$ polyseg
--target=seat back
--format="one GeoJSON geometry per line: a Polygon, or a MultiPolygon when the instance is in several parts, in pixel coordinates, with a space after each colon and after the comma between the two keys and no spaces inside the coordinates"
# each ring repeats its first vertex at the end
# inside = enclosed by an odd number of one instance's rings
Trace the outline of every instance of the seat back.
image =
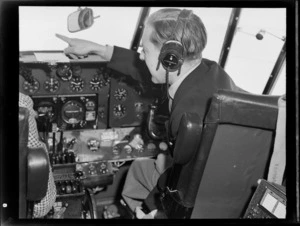
{"type": "Polygon", "coordinates": [[[213,97],[209,111],[205,119],[203,133],[199,150],[199,155],[203,154],[203,158],[207,159],[197,194],[193,212],[191,218],[241,218],[255,190],[258,179],[267,177],[268,167],[273,149],[278,111],[278,96],[272,96],[256,95],[244,93],[237,93],[229,91],[220,91],[213,97]]]}
{"type": "Polygon", "coordinates": [[[19,218],[31,218],[32,213],[33,201],[40,201],[46,194],[48,185],[49,173],[49,159],[46,151],[42,148],[28,148],[29,122],[29,113],[28,109],[19,106],[19,218]]]}
{"type": "MultiPolygon", "coordinates": [[[[199,144],[196,151],[189,161],[182,163],[175,159],[172,170],[176,169],[178,178],[174,177],[170,174],[168,181],[176,181],[175,186],[170,183],[172,188],[168,195],[164,194],[166,198],[162,199],[164,207],[168,207],[169,218],[209,218],[213,219],[220,218],[241,218],[254,192],[257,185],[257,180],[267,176],[267,171],[273,149],[278,109],[277,104],[279,96],[268,96],[234,92],[232,91],[220,90],[212,99],[210,107],[203,123],[201,134],[198,140],[199,144]],[[185,213],[180,215],[175,210],[185,211],[185,213]],[[171,203],[170,200],[174,200],[172,206],[165,203],[171,203]]],[[[201,120],[194,115],[193,117],[188,117],[185,121],[197,121],[201,120]]],[[[183,156],[189,145],[185,148],[177,149],[183,156]]],[[[176,150],[177,141],[176,140],[175,149],[176,150]]]]}

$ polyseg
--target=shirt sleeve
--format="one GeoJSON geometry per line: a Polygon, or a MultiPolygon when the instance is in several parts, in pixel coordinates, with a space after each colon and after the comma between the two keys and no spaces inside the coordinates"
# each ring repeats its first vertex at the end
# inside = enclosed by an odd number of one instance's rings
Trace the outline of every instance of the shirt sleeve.
{"type": "MultiPolygon", "coordinates": [[[[41,142],[39,138],[36,122],[35,118],[36,114],[36,113],[33,109],[33,103],[32,99],[28,96],[21,93],[19,93],[19,106],[24,107],[28,109],[30,113],[29,118],[29,128],[28,147],[31,148],[43,148],[44,151],[47,152],[47,149],[45,143],[41,142]]],[[[40,218],[44,216],[49,212],[53,205],[55,201],[56,197],[56,187],[54,181],[52,170],[51,166],[49,164],[49,176],[46,195],[40,202],[35,203],[33,213],[33,217],[36,218],[40,218]]]]}

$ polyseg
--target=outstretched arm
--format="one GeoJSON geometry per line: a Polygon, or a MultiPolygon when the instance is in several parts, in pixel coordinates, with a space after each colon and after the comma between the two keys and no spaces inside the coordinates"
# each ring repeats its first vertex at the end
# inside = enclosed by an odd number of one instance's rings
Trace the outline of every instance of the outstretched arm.
{"type": "Polygon", "coordinates": [[[137,52],[115,46],[102,45],[97,43],[86,40],[74,38],[70,38],[56,33],[56,37],[66,42],[69,46],[64,49],[65,54],[69,56],[73,59],[79,59],[89,54],[94,54],[98,55],[105,60],[108,61],[108,67],[124,74],[130,76],[134,79],[144,84],[151,85],[151,75],[145,63],[139,59],[139,55],[137,52]]]}
{"type": "Polygon", "coordinates": [[[86,40],[75,38],[71,38],[58,34],[55,36],[69,44],[69,47],[65,48],[64,50],[65,54],[70,56],[71,58],[76,59],[81,58],[89,54],[95,54],[100,56],[104,59],[108,61],[110,61],[112,54],[112,47],[106,46],[93,42],[86,40]]]}

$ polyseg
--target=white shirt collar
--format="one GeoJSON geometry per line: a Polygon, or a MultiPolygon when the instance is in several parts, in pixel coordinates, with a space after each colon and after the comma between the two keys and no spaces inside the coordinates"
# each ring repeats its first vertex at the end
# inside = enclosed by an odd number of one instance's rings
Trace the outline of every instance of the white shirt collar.
{"type": "Polygon", "coordinates": [[[194,69],[200,65],[201,61],[198,63],[183,75],[170,86],[168,90],[169,94],[169,95],[173,100],[175,95],[175,94],[178,89],[180,85],[183,81],[194,69]]]}

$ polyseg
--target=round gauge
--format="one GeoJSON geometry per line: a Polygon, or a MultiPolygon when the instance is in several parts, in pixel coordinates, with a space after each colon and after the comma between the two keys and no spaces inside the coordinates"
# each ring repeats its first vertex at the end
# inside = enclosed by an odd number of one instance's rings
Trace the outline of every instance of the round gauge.
{"type": "Polygon", "coordinates": [[[115,117],[120,118],[124,117],[126,113],[126,107],[124,105],[120,104],[116,105],[115,105],[113,109],[113,113],[115,117]]]}
{"type": "Polygon", "coordinates": [[[90,80],[90,88],[95,91],[97,91],[101,89],[104,85],[104,84],[103,80],[98,77],[94,77],[94,78],[90,80]]]}
{"type": "Polygon", "coordinates": [[[62,110],[62,117],[63,121],[69,124],[77,124],[83,120],[84,118],[84,106],[80,103],[76,101],[72,100],[73,101],[69,101],[63,105],[62,110]]]}
{"type": "Polygon", "coordinates": [[[60,85],[59,81],[57,79],[51,78],[47,80],[44,83],[44,89],[49,92],[53,92],[52,93],[57,91],[59,89],[60,85]]]}
{"type": "Polygon", "coordinates": [[[132,147],[129,145],[125,145],[123,149],[124,149],[127,154],[130,154],[132,151],[132,147]]]}
{"type": "Polygon", "coordinates": [[[121,101],[122,101],[126,100],[128,93],[127,95],[127,90],[123,88],[117,88],[119,89],[115,90],[114,96],[116,100],[121,101]]]}
{"type": "Polygon", "coordinates": [[[101,162],[100,167],[101,170],[105,170],[107,168],[107,164],[103,162],[101,162]]]}
{"type": "Polygon", "coordinates": [[[119,155],[121,150],[120,146],[116,145],[114,147],[113,145],[113,150],[112,151],[114,155],[119,155]]]}
{"type": "Polygon", "coordinates": [[[56,110],[54,104],[50,102],[40,102],[37,106],[36,110],[37,110],[38,117],[37,120],[40,121],[44,121],[45,118],[49,118],[48,119],[51,123],[56,117],[56,110]]]}
{"type": "Polygon", "coordinates": [[[91,111],[95,110],[95,102],[93,101],[87,101],[85,105],[87,110],[91,111]]]}
{"type": "Polygon", "coordinates": [[[73,79],[70,81],[70,86],[71,90],[77,92],[81,92],[83,90],[84,86],[84,81],[79,77],[75,78],[71,78],[73,79]]]}
{"type": "Polygon", "coordinates": [[[23,84],[23,88],[25,92],[32,94],[37,92],[39,89],[40,85],[38,81],[38,79],[37,81],[34,77],[32,81],[33,82],[29,82],[25,80],[23,84]]]}
{"type": "Polygon", "coordinates": [[[58,66],[56,72],[57,75],[64,81],[69,81],[72,77],[72,70],[71,70],[69,65],[65,64],[58,66]]]}

